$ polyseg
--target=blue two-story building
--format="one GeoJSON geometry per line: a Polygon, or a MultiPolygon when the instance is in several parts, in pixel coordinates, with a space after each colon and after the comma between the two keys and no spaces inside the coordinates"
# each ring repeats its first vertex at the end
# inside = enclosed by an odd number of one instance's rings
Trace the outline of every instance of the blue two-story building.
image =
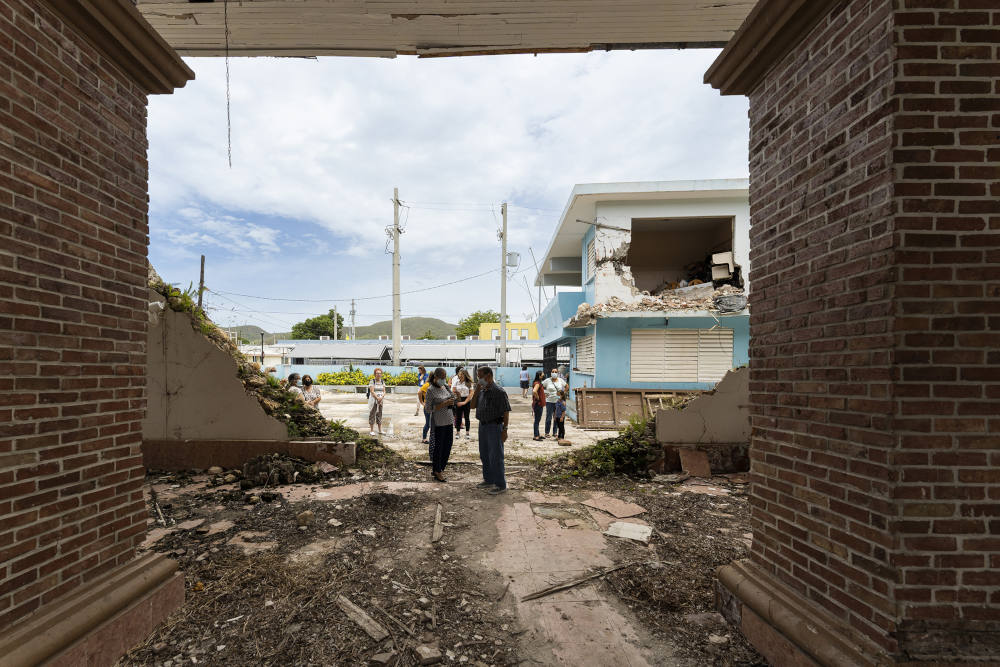
{"type": "Polygon", "coordinates": [[[685,390],[713,388],[729,369],[748,363],[749,315],[745,300],[749,262],[748,180],[720,180],[576,185],[569,199],[542,262],[535,284],[557,291],[539,317],[539,334],[549,358],[557,347],[570,347],[570,388],[606,388],[628,390],[685,390]]]}

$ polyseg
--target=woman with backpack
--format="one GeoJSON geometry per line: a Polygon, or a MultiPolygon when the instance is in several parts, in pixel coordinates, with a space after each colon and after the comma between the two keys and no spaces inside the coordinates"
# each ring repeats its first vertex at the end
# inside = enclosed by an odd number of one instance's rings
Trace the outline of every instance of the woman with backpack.
{"type": "Polygon", "coordinates": [[[381,425],[383,410],[383,403],[386,392],[386,386],[382,378],[382,372],[381,368],[376,368],[373,373],[373,377],[368,386],[368,401],[370,434],[373,438],[376,434],[375,430],[376,424],[378,427],[378,436],[382,437],[382,429],[381,425]]]}

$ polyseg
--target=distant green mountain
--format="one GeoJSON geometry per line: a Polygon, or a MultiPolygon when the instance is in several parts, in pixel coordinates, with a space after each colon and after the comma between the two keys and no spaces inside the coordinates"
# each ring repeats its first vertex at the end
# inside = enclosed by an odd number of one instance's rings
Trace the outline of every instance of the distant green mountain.
{"type": "MultiPolygon", "coordinates": [[[[444,339],[451,335],[455,335],[456,325],[448,323],[436,318],[414,317],[401,318],[401,335],[409,335],[415,340],[429,330],[436,339],[444,339]]],[[[223,327],[227,331],[234,331],[243,339],[253,344],[260,342],[260,334],[264,332],[266,345],[278,340],[291,339],[291,332],[271,333],[256,325],[243,325],[234,327],[223,327]]],[[[365,326],[356,326],[357,339],[377,339],[380,335],[391,336],[392,332],[392,320],[388,320],[365,326]]],[[[345,323],[343,335],[349,332],[349,325],[345,323]]]]}
{"type": "MultiPolygon", "coordinates": [[[[401,334],[410,336],[415,340],[429,330],[436,339],[444,339],[449,335],[455,335],[456,325],[447,323],[439,319],[420,317],[403,317],[401,321],[401,334]]],[[[392,336],[392,320],[386,320],[369,325],[356,327],[357,339],[376,339],[381,335],[392,336]]],[[[349,329],[349,325],[344,327],[349,329]]]]}
{"type": "Polygon", "coordinates": [[[251,344],[260,342],[260,334],[264,332],[264,340],[266,344],[271,344],[277,340],[288,339],[292,336],[290,332],[285,332],[271,333],[255,325],[243,325],[234,327],[224,327],[224,331],[235,331],[241,339],[248,340],[251,344]]]}

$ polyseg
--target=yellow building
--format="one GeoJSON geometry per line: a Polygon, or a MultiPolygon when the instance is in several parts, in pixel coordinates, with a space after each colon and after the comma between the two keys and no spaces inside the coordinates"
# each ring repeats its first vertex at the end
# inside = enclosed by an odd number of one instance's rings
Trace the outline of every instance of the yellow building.
{"type": "MultiPolygon", "coordinates": [[[[525,340],[538,340],[539,336],[536,324],[531,322],[507,322],[507,338],[514,341],[525,340]]],[[[500,340],[500,323],[480,323],[479,336],[480,340],[500,340]]]]}

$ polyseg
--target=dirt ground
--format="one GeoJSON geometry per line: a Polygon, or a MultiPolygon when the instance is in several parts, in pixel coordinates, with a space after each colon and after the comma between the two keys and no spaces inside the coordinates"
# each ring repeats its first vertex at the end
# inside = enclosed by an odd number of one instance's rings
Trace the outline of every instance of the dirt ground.
{"type": "Polygon", "coordinates": [[[150,530],[145,547],[177,558],[185,577],[186,602],[149,640],[122,659],[124,665],[387,665],[448,664],[493,665],[753,666],[767,664],[713,609],[712,579],[715,568],[745,554],[749,538],[745,488],[739,477],[677,483],[638,482],[618,477],[599,480],[554,480],[530,462],[510,466],[508,494],[493,497],[474,488],[481,478],[479,465],[458,463],[448,468],[449,483],[432,483],[428,467],[409,461],[393,466],[333,471],[319,482],[242,490],[235,484],[218,484],[222,476],[150,473],[146,489],[150,504],[150,530]],[[619,565],[626,567],[577,587],[524,602],[524,595],[619,565]],[[649,544],[603,534],[616,521],[652,526],[649,544]],[[374,638],[344,612],[345,598],[377,624],[374,638]],[[441,539],[431,542],[438,507],[441,511],[441,539]]]}
{"type": "MultiPolygon", "coordinates": [[[[512,412],[506,454],[524,458],[546,457],[556,453],[593,444],[600,439],[616,435],[615,431],[582,430],[567,419],[566,426],[566,439],[573,444],[568,447],[558,445],[555,438],[548,438],[542,441],[533,441],[533,419],[530,399],[521,399],[520,390],[509,389],[512,412]]],[[[427,458],[427,446],[420,443],[424,419],[423,414],[416,414],[417,399],[415,394],[387,394],[383,408],[383,442],[408,458],[427,458]]],[[[364,394],[324,392],[320,410],[327,419],[341,420],[364,434],[368,434],[368,412],[367,401],[364,394]]],[[[478,443],[476,439],[477,423],[473,414],[471,418],[472,435],[466,439],[464,431],[461,437],[456,437],[451,459],[459,461],[479,461],[478,443]]],[[[544,435],[544,415],[539,429],[544,435]]]]}

